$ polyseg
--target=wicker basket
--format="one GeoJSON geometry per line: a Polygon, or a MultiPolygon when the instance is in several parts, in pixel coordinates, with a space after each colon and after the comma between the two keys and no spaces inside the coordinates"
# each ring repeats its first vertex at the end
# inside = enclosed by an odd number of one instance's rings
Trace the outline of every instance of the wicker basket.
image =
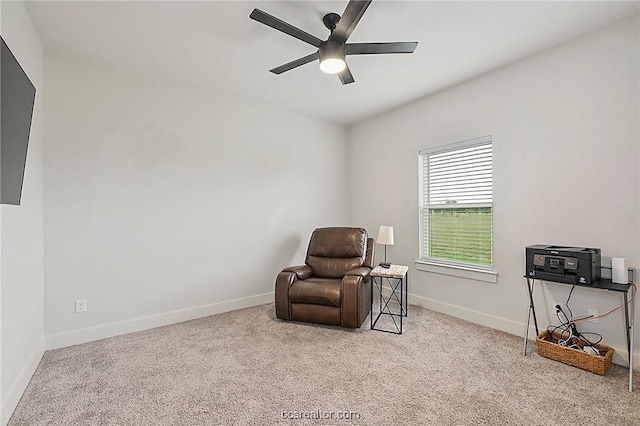
{"type": "MultiPolygon", "coordinates": [[[[611,365],[614,352],[613,348],[600,344],[595,345],[601,355],[593,355],[578,349],[571,348],[559,345],[550,341],[549,331],[545,330],[537,337],[536,342],[538,353],[542,356],[601,375],[606,374],[611,365]]],[[[556,342],[560,336],[554,333],[553,337],[556,342]]]]}

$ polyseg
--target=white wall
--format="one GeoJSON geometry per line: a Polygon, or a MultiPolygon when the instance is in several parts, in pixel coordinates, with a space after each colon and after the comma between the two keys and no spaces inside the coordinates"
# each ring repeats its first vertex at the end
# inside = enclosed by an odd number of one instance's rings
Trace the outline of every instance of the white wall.
{"type": "Polygon", "coordinates": [[[213,93],[203,93],[145,76],[83,62],[77,58],[46,54],[45,67],[49,101],[46,107],[45,188],[45,331],[48,349],[242,307],[272,301],[276,274],[286,265],[303,262],[309,237],[316,226],[346,225],[349,218],[346,132],[342,127],[256,103],[213,93]],[[87,313],[74,314],[74,300],[87,298],[87,313]]]}
{"type": "Polygon", "coordinates": [[[43,325],[43,220],[42,181],[44,104],[43,49],[22,2],[6,2],[2,1],[1,30],[2,36],[36,88],[35,108],[32,123],[20,206],[4,205],[0,206],[1,226],[1,292],[0,317],[1,327],[0,400],[2,404],[0,424],[6,423],[36,367],[44,351],[43,325]]]}
{"type": "MultiPolygon", "coordinates": [[[[593,34],[361,123],[350,130],[351,156],[368,156],[367,164],[354,163],[350,177],[353,220],[373,230],[382,224],[395,226],[395,246],[389,248],[388,257],[394,262],[410,265],[410,301],[520,335],[524,334],[527,299],[524,271],[524,247],[535,243],[601,247],[605,256],[628,257],[629,266],[640,267],[639,90],[639,23],[637,18],[593,34]],[[494,232],[495,270],[499,273],[498,284],[493,284],[418,271],[414,263],[418,256],[418,207],[417,156],[420,149],[442,145],[486,135],[493,135],[494,153],[494,232]],[[366,173],[375,164],[375,174],[366,173]]],[[[588,307],[603,313],[622,302],[619,295],[587,289],[574,291],[571,304],[575,313],[585,313],[588,307]]],[[[583,329],[602,332],[606,344],[612,345],[626,357],[622,316],[618,312],[595,324],[587,323],[583,329]]],[[[542,326],[555,319],[545,309],[551,309],[553,300],[565,302],[570,286],[548,283],[544,299],[538,301],[542,326]]]]}

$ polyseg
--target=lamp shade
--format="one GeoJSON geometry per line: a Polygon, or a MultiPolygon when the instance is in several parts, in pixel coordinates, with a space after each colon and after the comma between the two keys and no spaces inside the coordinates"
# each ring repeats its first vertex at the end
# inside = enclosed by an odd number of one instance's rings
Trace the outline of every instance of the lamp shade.
{"type": "Polygon", "coordinates": [[[393,245],[394,243],[394,238],[393,227],[391,226],[381,226],[380,225],[377,239],[377,243],[380,244],[389,245],[393,245]]]}

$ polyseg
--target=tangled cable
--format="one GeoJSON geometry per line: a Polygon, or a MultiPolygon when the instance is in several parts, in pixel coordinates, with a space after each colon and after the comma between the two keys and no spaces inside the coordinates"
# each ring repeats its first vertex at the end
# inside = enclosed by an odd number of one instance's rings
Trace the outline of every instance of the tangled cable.
{"type": "Polygon", "coordinates": [[[575,286],[572,286],[565,305],[570,315],[566,314],[560,305],[555,305],[556,315],[561,324],[555,326],[551,325],[547,327],[548,334],[551,342],[563,346],[585,351],[597,355],[601,354],[595,346],[602,341],[602,335],[594,332],[578,332],[575,322],[595,317],[592,315],[574,317],[569,304],[570,299],[575,286]],[[596,336],[596,339],[590,338],[586,336],[596,336]]]}

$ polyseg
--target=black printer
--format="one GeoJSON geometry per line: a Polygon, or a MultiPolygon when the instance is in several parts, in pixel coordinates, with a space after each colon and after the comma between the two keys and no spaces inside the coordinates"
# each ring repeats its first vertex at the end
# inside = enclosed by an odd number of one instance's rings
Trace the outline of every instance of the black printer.
{"type": "Polygon", "coordinates": [[[590,285],[594,284],[600,279],[601,261],[601,250],[596,248],[574,247],[547,245],[532,245],[525,248],[526,266],[526,275],[531,278],[573,284],[581,284],[590,285]]]}

